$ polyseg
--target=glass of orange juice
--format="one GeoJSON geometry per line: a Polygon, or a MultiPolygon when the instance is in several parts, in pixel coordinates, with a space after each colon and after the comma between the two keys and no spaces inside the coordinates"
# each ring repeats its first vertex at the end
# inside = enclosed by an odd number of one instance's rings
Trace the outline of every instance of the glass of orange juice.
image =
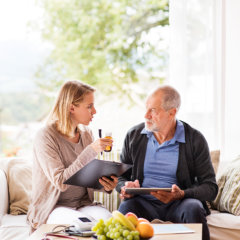
{"type": "MultiPolygon", "coordinates": [[[[111,132],[106,132],[105,135],[104,139],[105,138],[112,139],[112,133],[111,132]]],[[[112,148],[112,146],[106,146],[105,150],[103,151],[107,152],[111,152],[112,148]]]]}

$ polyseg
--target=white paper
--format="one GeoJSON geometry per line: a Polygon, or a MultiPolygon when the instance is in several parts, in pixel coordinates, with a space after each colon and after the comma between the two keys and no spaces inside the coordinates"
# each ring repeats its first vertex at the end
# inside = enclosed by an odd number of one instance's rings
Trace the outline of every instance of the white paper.
{"type": "Polygon", "coordinates": [[[154,229],[154,234],[169,234],[186,233],[191,233],[195,232],[195,231],[181,224],[152,224],[152,225],[154,229]]]}

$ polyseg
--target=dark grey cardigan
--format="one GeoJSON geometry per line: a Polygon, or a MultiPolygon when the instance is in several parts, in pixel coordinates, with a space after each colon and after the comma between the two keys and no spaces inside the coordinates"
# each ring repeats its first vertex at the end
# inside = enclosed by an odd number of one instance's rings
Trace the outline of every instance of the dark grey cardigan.
{"type": "MultiPolygon", "coordinates": [[[[208,145],[204,137],[200,132],[183,121],[185,133],[185,143],[179,143],[179,158],[177,170],[177,178],[179,186],[185,193],[185,198],[193,198],[201,200],[209,213],[209,212],[205,202],[214,200],[218,191],[218,187],[216,183],[215,175],[210,156],[208,145]]],[[[144,127],[144,123],[138,124],[140,125],[135,126],[129,130],[126,136],[120,159],[122,163],[133,164],[132,168],[119,178],[118,184],[116,188],[119,193],[121,191],[121,187],[125,185],[125,181],[133,181],[138,179],[141,185],[143,181],[143,170],[146,151],[148,139],[146,134],[141,134],[141,132],[144,127]]]]}

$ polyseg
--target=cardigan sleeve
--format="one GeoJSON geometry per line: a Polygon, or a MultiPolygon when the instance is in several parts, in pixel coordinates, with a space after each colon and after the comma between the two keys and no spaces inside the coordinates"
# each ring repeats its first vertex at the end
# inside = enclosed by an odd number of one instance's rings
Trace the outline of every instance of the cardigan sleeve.
{"type": "MultiPolygon", "coordinates": [[[[132,161],[130,151],[130,134],[129,131],[125,138],[124,143],[120,157],[121,162],[124,163],[128,164],[132,164],[132,161]]],[[[118,183],[116,187],[116,190],[119,192],[121,192],[121,187],[125,186],[125,182],[127,181],[131,181],[131,174],[132,168],[131,168],[121,176],[118,179],[118,183]]]]}
{"type": "Polygon", "coordinates": [[[215,175],[210,156],[210,154],[207,142],[203,135],[197,130],[193,130],[193,132],[190,138],[192,151],[192,164],[189,170],[191,175],[194,180],[194,184],[190,187],[184,190],[185,194],[185,198],[193,198],[198,199],[201,201],[210,201],[214,200],[216,196],[218,191],[218,187],[216,182],[215,175]]]}

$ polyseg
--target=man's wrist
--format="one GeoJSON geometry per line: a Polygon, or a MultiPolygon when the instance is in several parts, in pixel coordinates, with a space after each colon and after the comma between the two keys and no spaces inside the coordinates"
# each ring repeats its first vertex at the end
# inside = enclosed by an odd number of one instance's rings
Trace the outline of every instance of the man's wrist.
{"type": "Polygon", "coordinates": [[[184,190],[181,190],[180,193],[181,198],[179,199],[183,199],[185,195],[185,194],[184,190]]]}

